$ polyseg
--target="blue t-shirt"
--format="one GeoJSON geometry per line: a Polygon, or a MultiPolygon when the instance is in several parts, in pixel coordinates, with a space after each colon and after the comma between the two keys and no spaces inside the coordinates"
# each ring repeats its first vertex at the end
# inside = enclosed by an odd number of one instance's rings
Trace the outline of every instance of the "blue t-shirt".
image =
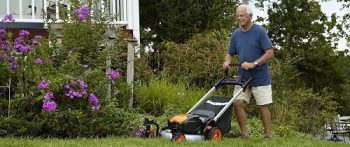
{"type": "MultiPolygon", "coordinates": [[[[273,48],[270,38],[269,38],[265,29],[259,25],[254,24],[249,31],[245,32],[242,31],[242,27],[239,28],[232,33],[231,38],[229,50],[230,55],[238,54],[239,60],[239,64],[246,62],[253,62],[259,58],[264,54],[266,49],[270,49],[273,48]]],[[[246,80],[253,75],[253,79],[250,84],[252,86],[263,86],[271,84],[271,81],[268,63],[264,63],[256,67],[248,72],[243,69],[239,69],[238,76],[246,80]]]]}

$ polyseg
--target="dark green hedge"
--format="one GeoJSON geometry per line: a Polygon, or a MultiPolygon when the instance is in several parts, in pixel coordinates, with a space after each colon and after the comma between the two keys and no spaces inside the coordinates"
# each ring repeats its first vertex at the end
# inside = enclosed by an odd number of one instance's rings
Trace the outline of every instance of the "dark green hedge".
{"type": "Polygon", "coordinates": [[[73,137],[102,137],[112,135],[117,136],[121,136],[128,135],[128,129],[133,118],[133,114],[129,113],[122,109],[109,107],[111,108],[102,109],[100,112],[88,112],[80,110],[70,110],[60,111],[52,113],[44,112],[30,120],[27,120],[23,118],[14,117],[0,117],[0,130],[6,130],[8,136],[22,136],[45,137],[72,138],[73,137]]]}

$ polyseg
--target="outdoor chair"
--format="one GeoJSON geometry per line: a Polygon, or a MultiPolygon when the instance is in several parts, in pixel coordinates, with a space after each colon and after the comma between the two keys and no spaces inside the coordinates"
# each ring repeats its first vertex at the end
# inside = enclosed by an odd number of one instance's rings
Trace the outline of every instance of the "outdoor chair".
{"type": "Polygon", "coordinates": [[[333,141],[342,141],[346,142],[345,139],[346,134],[349,138],[350,136],[350,122],[342,121],[339,119],[339,115],[332,124],[327,125],[326,130],[327,132],[328,130],[331,134],[331,138],[328,140],[333,141]],[[342,136],[342,139],[338,138],[338,136],[342,136]]]}

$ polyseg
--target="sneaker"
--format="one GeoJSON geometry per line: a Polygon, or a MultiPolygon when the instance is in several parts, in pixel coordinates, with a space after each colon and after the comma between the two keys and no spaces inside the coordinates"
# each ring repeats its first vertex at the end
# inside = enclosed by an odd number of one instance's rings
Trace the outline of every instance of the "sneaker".
{"type": "Polygon", "coordinates": [[[247,132],[245,133],[241,132],[240,135],[241,133],[241,138],[244,139],[249,139],[250,137],[249,133],[247,132]]]}
{"type": "Polygon", "coordinates": [[[264,137],[264,139],[272,139],[272,135],[270,134],[265,134],[264,137]]]}

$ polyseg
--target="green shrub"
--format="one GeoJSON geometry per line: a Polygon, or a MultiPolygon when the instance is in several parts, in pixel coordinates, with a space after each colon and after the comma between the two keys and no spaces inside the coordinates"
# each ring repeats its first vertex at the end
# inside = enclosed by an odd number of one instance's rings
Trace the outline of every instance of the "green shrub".
{"type": "Polygon", "coordinates": [[[173,84],[164,79],[155,79],[150,81],[149,85],[142,86],[137,89],[137,99],[139,107],[147,113],[158,115],[163,113],[166,106],[171,105],[175,105],[182,108],[189,109],[205,94],[205,90],[187,90],[183,84],[173,84]]]}
{"type": "Polygon", "coordinates": [[[288,137],[303,136],[303,134],[299,132],[298,133],[298,129],[295,126],[289,125],[274,124],[272,128],[273,130],[273,135],[277,137],[288,137]]]}
{"type": "Polygon", "coordinates": [[[0,116],[4,116],[7,115],[8,107],[8,101],[6,100],[4,99],[6,98],[0,97],[0,116]]]}
{"type": "Polygon", "coordinates": [[[161,45],[167,50],[163,52],[165,58],[164,61],[164,71],[168,74],[168,78],[172,81],[179,82],[184,81],[192,86],[207,87],[207,88],[211,86],[216,82],[215,80],[223,76],[222,65],[224,57],[227,52],[228,45],[229,39],[229,31],[212,31],[196,35],[183,44],[176,44],[172,42],[166,42],[161,45]]]}
{"type": "Polygon", "coordinates": [[[119,136],[124,136],[128,135],[128,130],[131,125],[130,122],[137,116],[122,109],[113,107],[107,107],[98,112],[90,112],[79,110],[69,110],[60,111],[53,113],[49,113],[44,111],[33,119],[29,121],[25,119],[21,118],[9,117],[0,117],[0,129],[6,130],[9,136],[22,136],[45,137],[57,137],[61,138],[84,137],[103,137],[112,135],[119,136]]]}
{"type": "Polygon", "coordinates": [[[6,130],[8,134],[15,136],[25,136],[30,134],[28,134],[29,130],[29,124],[28,122],[23,120],[10,117],[0,117],[0,129],[6,130]]]}
{"type": "MultiPolygon", "coordinates": [[[[273,98],[273,103],[270,107],[272,118],[274,124],[279,124],[282,126],[293,126],[297,130],[304,133],[318,134],[324,130],[323,127],[324,123],[335,115],[335,113],[337,106],[336,102],[334,100],[334,93],[326,87],[319,93],[311,89],[306,88],[304,80],[297,79],[300,74],[295,68],[292,63],[295,62],[296,58],[290,57],[290,60],[283,60],[275,59],[270,62],[270,69],[272,78],[273,98]]],[[[248,113],[259,115],[257,107],[254,109],[248,113]],[[251,112],[256,111],[253,113],[251,112]]]]}
{"type": "MultiPolygon", "coordinates": [[[[273,137],[291,137],[302,136],[302,134],[298,132],[296,128],[295,127],[291,125],[274,124],[273,123],[272,128],[273,137]]],[[[260,118],[256,117],[252,117],[247,119],[247,127],[251,136],[254,137],[263,137],[264,133],[264,129],[263,124],[260,118]]],[[[226,137],[240,137],[240,129],[237,121],[235,117],[234,116],[231,122],[231,130],[227,135],[226,133],[226,137]]]]}

